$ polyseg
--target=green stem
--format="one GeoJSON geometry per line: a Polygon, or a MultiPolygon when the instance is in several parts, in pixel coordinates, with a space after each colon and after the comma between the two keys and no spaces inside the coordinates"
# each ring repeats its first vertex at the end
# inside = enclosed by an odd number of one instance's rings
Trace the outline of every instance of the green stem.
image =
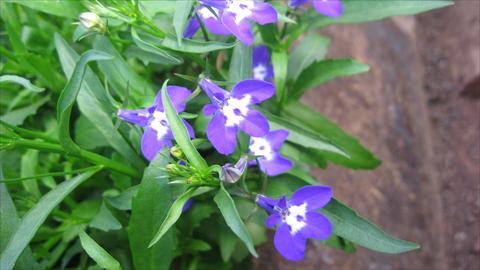
{"type": "Polygon", "coordinates": [[[3,125],[10,129],[14,131],[19,135],[23,137],[34,139],[41,139],[47,141],[47,142],[58,143],[58,141],[45,133],[44,132],[34,131],[26,129],[11,125],[5,122],[0,120],[0,125],[3,125]]]}
{"type": "Polygon", "coordinates": [[[200,25],[201,30],[205,40],[206,41],[208,42],[209,41],[208,34],[202,20],[200,18],[196,12],[195,15],[195,16],[198,21],[200,25]]]}
{"type": "Polygon", "coordinates": [[[22,139],[15,139],[12,143],[13,147],[34,148],[32,149],[42,150],[50,152],[54,152],[76,157],[81,158],[90,162],[94,164],[102,166],[133,177],[140,177],[139,172],[132,168],[128,167],[123,164],[104,157],[95,153],[82,149],[80,149],[76,152],[67,152],[61,145],[52,143],[32,140],[22,139]]]}
{"type": "Polygon", "coordinates": [[[90,166],[92,167],[81,168],[83,169],[72,170],[64,172],[55,172],[40,174],[32,176],[16,178],[0,180],[0,182],[6,183],[19,182],[23,181],[28,180],[46,177],[52,176],[56,176],[73,175],[73,174],[91,170],[96,167],[98,166],[90,166]]]}

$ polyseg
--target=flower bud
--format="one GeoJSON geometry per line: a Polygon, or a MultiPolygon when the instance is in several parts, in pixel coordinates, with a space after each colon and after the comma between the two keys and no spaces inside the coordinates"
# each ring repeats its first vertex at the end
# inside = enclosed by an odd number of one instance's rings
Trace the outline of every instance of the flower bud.
{"type": "Polygon", "coordinates": [[[179,146],[177,145],[176,145],[171,148],[170,152],[172,156],[178,159],[181,159],[183,156],[183,152],[179,146]]]}
{"type": "Polygon", "coordinates": [[[90,31],[93,31],[103,33],[106,31],[106,26],[102,19],[96,14],[92,12],[84,12],[80,14],[79,19],[80,23],[86,28],[90,31]]]}
{"type": "Polygon", "coordinates": [[[220,174],[220,180],[227,183],[234,183],[236,182],[240,179],[244,172],[248,164],[248,161],[247,156],[242,156],[237,162],[235,165],[228,163],[223,166],[222,165],[222,170],[220,174]]]}

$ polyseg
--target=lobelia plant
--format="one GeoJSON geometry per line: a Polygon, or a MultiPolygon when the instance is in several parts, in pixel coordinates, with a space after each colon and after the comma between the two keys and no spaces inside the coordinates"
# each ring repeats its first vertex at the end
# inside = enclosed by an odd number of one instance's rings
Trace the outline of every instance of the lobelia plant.
{"type": "Polygon", "coordinates": [[[416,250],[418,245],[389,235],[334,197],[333,189],[310,174],[311,167],[327,168],[329,162],[352,169],[375,169],[381,161],[355,139],[318,112],[313,111],[299,101],[305,92],[331,80],[368,71],[368,66],[352,59],[325,59],[331,41],[316,30],[330,24],[367,22],[397,15],[410,15],[450,5],[450,1],[385,0],[381,1],[331,0],[264,1],[256,0],[206,0],[156,1],[87,0],[83,1],[18,1],[0,3],[2,27],[8,38],[1,40],[2,98],[0,124],[0,215],[0,269],[98,269],[234,269],[251,266],[250,255],[261,258],[254,248],[268,241],[267,229],[275,230],[273,241],[275,248],[287,260],[303,260],[308,239],[352,253],[356,245],[380,252],[395,254],[416,250]]]}

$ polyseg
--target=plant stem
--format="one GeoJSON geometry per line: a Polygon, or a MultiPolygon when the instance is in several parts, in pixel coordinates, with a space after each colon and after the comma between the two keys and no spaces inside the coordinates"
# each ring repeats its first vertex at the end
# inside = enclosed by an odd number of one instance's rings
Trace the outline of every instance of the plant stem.
{"type": "Polygon", "coordinates": [[[87,171],[97,167],[98,166],[90,166],[92,167],[88,167],[80,169],[63,172],[55,172],[40,174],[32,176],[16,178],[0,180],[0,182],[7,183],[18,182],[40,178],[52,176],[57,176],[72,175],[76,173],[87,171]]]}
{"type": "Polygon", "coordinates": [[[209,41],[208,34],[206,30],[202,20],[200,18],[196,12],[195,15],[195,16],[198,21],[200,25],[201,30],[205,40],[206,41],[208,42],[209,41]]]}

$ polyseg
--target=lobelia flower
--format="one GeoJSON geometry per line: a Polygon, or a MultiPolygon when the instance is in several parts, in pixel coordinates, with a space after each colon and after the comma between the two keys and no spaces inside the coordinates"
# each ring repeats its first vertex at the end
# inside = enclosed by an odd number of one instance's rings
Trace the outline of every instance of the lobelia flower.
{"type": "MultiPolygon", "coordinates": [[[[248,45],[252,45],[254,38],[250,23],[251,19],[262,25],[270,23],[275,23],[277,20],[277,13],[271,4],[259,2],[252,0],[203,0],[200,2],[205,5],[198,10],[197,13],[208,30],[213,33],[222,35],[229,34],[233,34],[245,44],[248,45]],[[218,16],[218,18],[209,10],[205,6],[212,8],[218,16]]],[[[183,36],[190,37],[197,31],[200,26],[198,21],[196,18],[192,18],[183,36]]]]}
{"type": "Polygon", "coordinates": [[[266,46],[260,45],[253,50],[252,59],[253,78],[255,79],[269,81],[271,82],[274,75],[269,52],[266,46]]]}
{"type": "Polygon", "coordinates": [[[235,165],[228,163],[222,166],[222,169],[219,177],[221,181],[232,184],[236,182],[240,179],[248,165],[248,157],[246,156],[242,156],[237,162],[235,165]]]}
{"type": "Polygon", "coordinates": [[[212,103],[205,105],[204,110],[205,115],[209,115],[214,114],[207,127],[206,133],[208,138],[217,151],[222,154],[228,155],[234,152],[237,140],[238,127],[250,136],[260,137],[265,135],[269,130],[269,124],[266,118],[259,112],[251,108],[251,105],[260,103],[274,95],[275,87],[271,83],[263,81],[250,79],[238,82],[233,88],[231,92],[224,90],[208,79],[202,79],[199,84],[209,97],[212,103]]]}
{"type": "Polygon", "coordinates": [[[310,238],[320,240],[326,240],[332,233],[332,226],[329,220],[323,215],[317,212],[316,210],[323,207],[329,202],[333,195],[332,188],[325,186],[304,186],[293,193],[289,201],[283,196],[278,200],[269,198],[262,195],[257,196],[256,203],[268,211],[270,215],[266,220],[265,225],[269,228],[273,228],[276,224],[277,227],[274,238],[274,245],[278,252],[284,257],[289,260],[299,260],[303,259],[306,247],[307,239],[310,238]]]}
{"type": "Polygon", "coordinates": [[[251,137],[249,149],[252,154],[258,157],[257,159],[259,164],[260,169],[265,173],[270,176],[274,176],[285,172],[291,169],[293,165],[291,161],[287,159],[280,155],[279,151],[284,142],[288,136],[288,131],[284,130],[276,130],[268,133],[262,137],[251,137]]]}
{"type": "MultiPolygon", "coordinates": [[[[342,0],[311,0],[315,9],[319,13],[327,16],[334,17],[340,16],[343,12],[343,5],[341,1],[342,0]]],[[[290,0],[289,2],[289,6],[293,8],[295,8],[308,2],[310,0],[290,0]]]]}
{"type": "MultiPolygon", "coordinates": [[[[143,127],[144,131],[141,142],[141,149],[143,154],[148,160],[152,160],[161,149],[165,146],[172,147],[172,141],[174,138],[163,107],[161,96],[161,91],[159,91],[152,106],[144,109],[130,110],[120,109],[118,112],[118,116],[124,120],[143,127]]],[[[186,106],[185,102],[191,93],[187,88],[176,86],[167,86],[167,92],[177,112],[183,112],[186,106]]],[[[189,123],[183,120],[191,138],[194,138],[194,132],[189,123]]]]}

